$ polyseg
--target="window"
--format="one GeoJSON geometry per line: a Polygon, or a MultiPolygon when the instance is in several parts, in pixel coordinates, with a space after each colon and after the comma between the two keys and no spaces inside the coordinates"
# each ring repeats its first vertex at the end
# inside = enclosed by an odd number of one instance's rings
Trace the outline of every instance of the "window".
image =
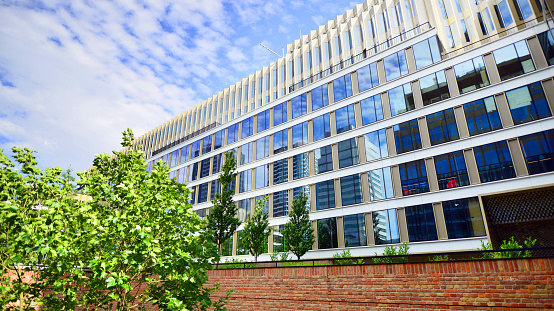
{"type": "Polygon", "coordinates": [[[352,138],[339,142],[338,146],[339,168],[343,168],[358,164],[359,163],[358,152],[357,142],[357,138],[352,138]]]}
{"type": "Polygon", "coordinates": [[[268,110],[266,110],[262,112],[257,114],[257,133],[261,132],[269,128],[270,124],[270,111],[268,110]]]}
{"type": "Polygon", "coordinates": [[[301,75],[303,70],[303,63],[302,56],[299,56],[297,59],[297,63],[298,75],[301,75]]]}
{"type": "Polygon", "coordinates": [[[352,96],[352,87],[351,78],[350,74],[347,74],[343,76],[338,78],[333,81],[334,101],[335,102],[337,102],[349,97],[352,96]]]}
{"type": "Polygon", "coordinates": [[[481,16],[484,16],[484,21],[486,24],[487,29],[490,31],[494,31],[495,29],[491,14],[490,15],[490,11],[488,7],[484,7],[486,8],[481,12],[481,16]]]}
{"type": "Polygon", "coordinates": [[[329,113],[326,113],[326,114],[313,118],[313,141],[317,141],[331,136],[330,128],[330,120],[329,113]]]}
{"type": "Polygon", "coordinates": [[[438,45],[436,36],[435,36],[428,39],[415,44],[412,46],[415,59],[416,67],[418,70],[422,68],[426,67],[441,60],[440,50],[438,45]]]}
{"type": "Polygon", "coordinates": [[[218,155],[214,155],[213,160],[212,170],[212,174],[214,174],[220,172],[222,167],[221,168],[222,164],[221,158],[222,160],[222,154],[216,154],[218,155]]]}
{"type": "Polygon", "coordinates": [[[288,190],[282,190],[284,191],[275,192],[273,195],[273,217],[277,217],[284,216],[288,215],[288,190]]]}
{"type": "Polygon", "coordinates": [[[486,86],[490,84],[485,67],[483,59],[481,56],[472,59],[454,66],[453,67],[455,73],[459,91],[461,94],[486,86]]]}
{"type": "Polygon", "coordinates": [[[554,130],[550,130],[541,132],[520,137],[519,139],[524,156],[527,167],[530,175],[553,171],[554,171],[554,130]]]}
{"type": "Polygon", "coordinates": [[[427,124],[431,142],[431,145],[435,145],[459,139],[458,130],[457,131],[456,121],[453,108],[451,108],[432,114],[426,116],[427,124]]]}
{"type": "Polygon", "coordinates": [[[382,95],[379,94],[363,99],[360,102],[362,117],[362,124],[365,125],[378,121],[383,119],[383,112],[382,107],[381,96],[382,95]]]}
{"type": "Polygon", "coordinates": [[[405,51],[403,50],[388,56],[383,59],[385,71],[386,81],[388,82],[408,73],[408,69],[406,59],[405,51]]]}
{"type": "Polygon", "coordinates": [[[444,4],[444,1],[442,0],[438,0],[439,5],[442,13],[443,19],[447,19],[448,17],[448,13],[444,4]]]}
{"type": "Polygon", "coordinates": [[[230,126],[229,125],[228,130],[227,145],[231,144],[238,140],[238,124],[234,124],[230,126]]]}
{"type": "Polygon", "coordinates": [[[471,198],[467,198],[441,202],[442,205],[449,239],[473,237],[486,235],[484,224],[480,208],[478,197],[473,197],[471,198]]]}
{"type": "Polygon", "coordinates": [[[312,67],[312,62],[311,51],[307,51],[306,54],[306,62],[307,68],[309,71],[312,67]]]}
{"type": "Polygon", "coordinates": [[[466,24],[465,20],[463,19],[464,18],[460,19],[460,22],[463,34],[466,42],[470,42],[471,41],[468,30],[466,24]]]}
{"type": "Polygon", "coordinates": [[[294,76],[294,61],[292,60],[290,61],[289,62],[289,79],[292,79],[294,76]]]}
{"type": "Polygon", "coordinates": [[[396,150],[398,154],[404,153],[410,151],[419,149],[422,147],[420,137],[417,118],[412,120],[401,123],[393,126],[393,129],[395,138],[396,150]]]}
{"type": "Polygon", "coordinates": [[[210,135],[208,136],[206,136],[202,141],[202,154],[205,154],[211,151],[212,147],[212,136],[210,135]]]}
{"type": "Polygon", "coordinates": [[[370,201],[382,200],[392,198],[394,197],[392,179],[391,171],[390,167],[385,167],[370,171],[368,172],[369,191],[370,201]]]}
{"type": "Polygon", "coordinates": [[[345,107],[336,110],[336,124],[337,134],[339,134],[355,128],[356,126],[355,122],[355,118],[354,105],[352,104],[345,107]]]}
{"type": "Polygon", "coordinates": [[[253,133],[253,117],[250,117],[242,121],[242,126],[241,135],[242,139],[246,138],[252,135],[253,133]]]}
{"type": "Polygon", "coordinates": [[[201,161],[200,178],[203,178],[209,176],[210,172],[210,160],[209,158],[201,161]]]}
{"type": "Polygon", "coordinates": [[[511,14],[510,11],[509,6],[507,2],[509,0],[505,0],[500,2],[497,6],[495,6],[496,11],[499,16],[499,23],[500,21],[502,27],[505,27],[513,23],[513,19],[511,14]]]}
{"type": "Polygon", "coordinates": [[[337,231],[337,227],[336,218],[332,217],[333,218],[329,218],[317,220],[318,232],[318,249],[322,249],[337,248],[338,246],[337,231]]]}
{"type": "Polygon", "coordinates": [[[343,54],[342,53],[342,48],[340,35],[335,37],[335,44],[336,48],[335,49],[337,53],[337,55],[343,54]]]}
{"type": "Polygon", "coordinates": [[[425,160],[418,160],[402,164],[399,165],[402,190],[403,197],[404,196],[428,192],[429,192],[429,187],[426,173],[425,160]]]}
{"type": "Polygon", "coordinates": [[[359,173],[353,175],[346,176],[340,178],[341,194],[342,202],[342,206],[345,206],[362,203],[362,191],[360,177],[359,173]]]}
{"type": "Polygon", "coordinates": [[[183,184],[186,182],[186,171],[187,167],[181,167],[177,172],[177,179],[178,183],[183,184]]]}
{"type": "Polygon", "coordinates": [[[239,172],[239,193],[250,191],[252,188],[252,170],[250,169],[245,171],[239,172]]]}
{"type": "Polygon", "coordinates": [[[375,243],[377,245],[400,243],[400,239],[398,226],[397,215],[396,209],[390,209],[386,210],[378,211],[372,213],[372,220],[374,233],[375,243]]]}
{"type": "Polygon", "coordinates": [[[438,238],[432,204],[423,204],[421,205],[409,206],[405,208],[406,218],[408,230],[409,240],[411,242],[437,240],[438,238]]]}
{"type": "Polygon", "coordinates": [[[368,19],[367,23],[368,27],[368,37],[371,39],[375,38],[375,28],[373,19],[368,19]]]}
{"type": "Polygon", "coordinates": [[[309,160],[308,152],[307,152],[299,154],[293,156],[293,180],[309,176],[309,160]]]}
{"type": "Polygon", "coordinates": [[[311,207],[310,200],[310,190],[309,186],[300,186],[302,187],[297,187],[293,189],[293,199],[297,198],[300,194],[300,192],[303,192],[304,194],[308,199],[306,203],[306,206],[309,211],[311,207]]]}
{"type": "Polygon", "coordinates": [[[307,113],[307,104],[306,97],[307,99],[306,92],[302,94],[297,96],[292,99],[292,119],[294,119],[307,113]]]}
{"type": "Polygon", "coordinates": [[[477,12],[477,16],[483,35],[487,35],[489,31],[484,21],[481,13],[479,12],[477,12]]]}
{"type": "Polygon", "coordinates": [[[501,80],[503,81],[507,79],[521,75],[535,70],[535,67],[529,51],[525,40],[523,40],[507,46],[493,51],[493,54],[501,80]]]}
{"type": "Polygon", "coordinates": [[[463,105],[469,131],[471,136],[502,128],[502,126],[498,112],[495,103],[494,97],[492,96],[467,103],[463,105]]]}
{"type": "Polygon", "coordinates": [[[513,165],[506,141],[498,142],[476,147],[473,148],[477,164],[480,177],[482,183],[493,181],[506,179],[515,177],[515,173],[513,165]]]}
{"type": "Polygon", "coordinates": [[[269,164],[264,164],[266,165],[262,165],[255,168],[256,180],[255,179],[256,184],[255,185],[256,189],[257,189],[269,186],[269,164]]]}
{"type": "Polygon", "coordinates": [[[450,97],[447,84],[446,77],[444,71],[440,71],[419,79],[419,82],[424,106],[435,103],[450,97]]]}
{"type": "Polygon", "coordinates": [[[225,131],[224,129],[219,131],[214,134],[214,145],[213,149],[215,150],[221,148],[223,144],[224,136],[224,131],[225,131]]]}
{"type": "Polygon", "coordinates": [[[276,154],[287,150],[288,148],[288,131],[289,130],[285,129],[274,134],[274,154],[276,154]]]}
{"type": "MultiPolygon", "coordinates": [[[[199,156],[200,154],[200,146],[201,140],[197,140],[191,144],[191,159],[192,159],[199,156]]],[[[165,160],[163,161],[167,163],[167,160],[165,160]]]]}
{"type": "Polygon", "coordinates": [[[345,216],[343,218],[344,238],[345,244],[346,247],[365,246],[367,245],[367,238],[365,226],[365,219],[364,214],[357,214],[353,215],[345,216]]]}
{"type": "Polygon", "coordinates": [[[362,92],[366,90],[370,89],[379,85],[379,82],[376,62],[374,62],[357,70],[358,78],[358,84],[359,92],[362,92]]]}
{"type": "Polygon", "coordinates": [[[293,126],[292,129],[293,148],[299,147],[308,143],[308,121],[301,123],[293,126]]]}
{"type": "Polygon", "coordinates": [[[516,125],[552,116],[544,93],[540,82],[537,82],[512,90],[505,92],[514,124],[516,125]]]}
{"type": "Polygon", "coordinates": [[[178,164],[179,156],[179,150],[177,149],[171,153],[171,164],[170,166],[172,167],[178,164]]]}
{"type": "Polygon", "coordinates": [[[221,255],[224,256],[231,256],[232,254],[233,242],[233,238],[232,236],[224,242],[221,246],[221,255]]]}
{"type": "Polygon", "coordinates": [[[463,186],[470,185],[464,155],[462,151],[458,151],[437,156],[434,157],[435,166],[440,190],[448,189],[463,186]]]}
{"type": "Polygon", "coordinates": [[[327,84],[323,85],[313,89],[311,92],[312,96],[312,111],[314,111],[328,105],[329,104],[328,97],[328,90],[327,84]]]}
{"type": "Polygon", "coordinates": [[[269,136],[264,136],[266,137],[261,138],[256,141],[256,160],[262,159],[263,158],[269,156],[269,136]]]}
{"type": "Polygon", "coordinates": [[[325,209],[334,208],[335,206],[334,184],[334,180],[329,180],[317,183],[316,183],[315,187],[316,193],[316,206],[317,210],[321,210],[325,209]]]}
{"type": "Polygon", "coordinates": [[[543,51],[547,60],[549,65],[554,65],[554,38],[551,31],[547,31],[537,35],[543,51]]]}
{"type": "Polygon", "coordinates": [[[455,44],[454,37],[453,37],[451,25],[447,25],[446,27],[445,25],[445,32],[449,43],[449,47],[454,48],[455,46],[455,44]]]}
{"type": "Polygon", "coordinates": [[[240,151],[240,165],[243,165],[252,161],[252,153],[253,143],[251,142],[241,146],[240,151]]]}
{"type": "Polygon", "coordinates": [[[237,231],[237,242],[236,255],[247,255],[250,253],[249,252],[246,245],[245,239],[246,237],[244,231],[237,231]]]}
{"type": "Polygon", "coordinates": [[[366,155],[366,160],[369,161],[381,158],[382,157],[387,157],[388,153],[386,137],[385,129],[381,129],[373,132],[368,133],[364,135],[366,155]]]}
{"type": "Polygon", "coordinates": [[[195,186],[193,186],[190,193],[190,198],[189,203],[194,205],[195,203],[196,205],[196,197],[197,187],[195,186]]]}
{"type": "Polygon", "coordinates": [[[282,123],[287,121],[287,102],[284,102],[274,107],[274,126],[276,126],[282,123]]]}
{"type": "Polygon", "coordinates": [[[284,225],[273,226],[273,251],[274,253],[283,252],[287,251],[286,243],[283,234],[281,233],[284,229],[284,225]]]}
{"type": "Polygon", "coordinates": [[[415,109],[415,105],[412,90],[410,82],[400,86],[399,86],[388,91],[389,100],[392,116],[402,113],[415,109]]]}
{"type": "Polygon", "coordinates": [[[518,14],[520,20],[524,20],[533,15],[533,11],[530,4],[528,0],[514,0],[513,2],[515,6],[517,14],[518,14]]]}
{"type": "Polygon", "coordinates": [[[208,187],[209,183],[203,183],[198,186],[198,204],[206,202],[208,197],[208,187]]]}
{"type": "Polygon", "coordinates": [[[188,159],[190,145],[187,145],[181,148],[180,164],[181,163],[183,163],[187,161],[188,159]]]}
{"type": "Polygon", "coordinates": [[[210,195],[210,200],[212,200],[214,199],[216,194],[220,194],[221,192],[221,183],[216,179],[217,180],[213,180],[209,183],[211,183],[210,190],[211,188],[210,195]]]}
{"type": "Polygon", "coordinates": [[[237,215],[239,219],[243,222],[250,218],[251,212],[251,199],[249,198],[247,199],[240,200],[236,203],[238,203],[238,208],[237,215]]]}
{"type": "Polygon", "coordinates": [[[332,151],[332,147],[329,145],[330,146],[325,146],[314,150],[315,162],[314,164],[315,168],[315,174],[323,173],[328,171],[332,171],[333,169],[332,151]]]}
{"type": "Polygon", "coordinates": [[[278,160],[273,163],[273,184],[275,185],[289,181],[288,180],[288,159],[286,158],[284,159],[278,160]]]}

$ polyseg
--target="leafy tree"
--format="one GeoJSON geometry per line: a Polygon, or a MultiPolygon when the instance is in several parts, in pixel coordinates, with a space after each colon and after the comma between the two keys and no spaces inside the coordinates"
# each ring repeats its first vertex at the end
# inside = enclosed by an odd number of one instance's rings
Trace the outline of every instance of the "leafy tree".
{"type": "Polygon", "coordinates": [[[311,249],[315,239],[309,218],[309,211],[307,207],[307,198],[302,190],[299,195],[293,200],[291,212],[289,214],[290,220],[286,223],[282,233],[289,250],[295,255],[296,255],[298,260],[309,250],[311,249]]]}
{"type": "Polygon", "coordinates": [[[265,212],[264,207],[268,199],[266,195],[263,198],[257,201],[254,215],[248,219],[245,223],[243,231],[245,244],[247,248],[254,257],[256,262],[259,255],[267,251],[268,239],[270,233],[269,228],[268,214],[265,212]]]}
{"type": "Polygon", "coordinates": [[[208,235],[217,247],[218,254],[221,254],[221,247],[224,242],[231,237],[241,223],[237,216],[237,207],[233,200],[234,189],[236,177],[236,162],[233,150],[225,153],[224,163],[222,168],[222,172],[218,179],[221,185],[221,193],[216,194],[212,201],[213,205],[207,217],[207,231],[208,235]]]}
{"type": "MultiPolygon", "coordinates": [[[[93,170],[78,174],[80,178],[77,182],[83,193],[92,199],[86,202],[76,200],[70,181],[62,175],[59,168],[40,171],[31,150],[13,148],[15,161],[21,165],[21,174],[9,158],[0,152],[0,224],[1,244],[0,248],[1,276],[10,270],[17,277],[2,279],[0,290],[0,304],[16,310],[40,301],[42,310],[69,310],[79,307],[86,309],[132,310],[145,308],[148,303],[165,310],[206,310],[210,308],[221,309],[224,301],[211,302],[210,296],[214,289],[202,287],[208,279],[206,270],[211,269],[210,259],[216,255],[214,244],[206,243],[198,232],[206,225],[193,211],[186,199],[190,193],[185,186],[168,177],[168,168],[159,161],[148,175],[143,151],[114,152],[114,157],[104,154],[95,157],[93,170]],[[24,283],[23,271],[32,271],[35,276],[34,282],[24,283]],[[22,301],[23,306],[12,305],[18,300],[22,301]]],[[[130,147],[134,136],[130,129],[123,133],[123,147],[130,147]]]]}

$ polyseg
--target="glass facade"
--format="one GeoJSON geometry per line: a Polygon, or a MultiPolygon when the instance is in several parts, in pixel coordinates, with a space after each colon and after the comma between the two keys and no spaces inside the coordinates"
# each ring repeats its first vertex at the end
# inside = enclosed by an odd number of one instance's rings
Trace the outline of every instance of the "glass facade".
{"type": "Polygon", "coordinates": [[[530,175],[554,171],[554,130],[549,130],[520,137],[519,139],[528,171],[530,175]]]}
{"type": "Polygon", "coordinates": [[[470,135],[471,136],[495,130],[502,128],[500,117],[495,102],[494,97],[491,96],[486,98],[470,102],[463,105],[465,115],[470,135]]]}
{"type": "Polygon", "coordinates": [[[312,98],[312,111],[318,110],[319,109],[329,104],[328,95],[328,90],[327,84],[323,85],[313,89],[311,92],[312,98]]]}
{"type": "Polygon", "coordinates": [[[508,147],[506,141],[499,141],[501,142],[492,143],[477,147],[473,147],[480,177],[482,183],[511,178],[515,177],[515,172],[508,147]]]}
{"type": "Polygon", "coordinates": [[[377,68],[377,63],[374,62],[357,70],[358,80],[358,84],[359,92],[362,92],[366,90],[370,89],[379,85],[379,82],[377,68]]]}
{"type": "Polygon", "coordinates": [[[332,217],[334,218],[329,218],[317,220],[318,242],[318,249],[338,248],[337,225],[336,218],[332,217]]]}
{"type": "Polygon", "coordinates": [[[292,148],[294,148],[299,147],[308,143],[308,121],[292,126],[292,148]]]}
{"type": "Polygon", "coordinates": [[[321,210],[335,207],[335,197],[334,180],[329,180],[321,182],[315,184],[316,198],[316,206],[317,210],[321,210]]]}
{"type": "Polygon", "coordinates": [[[279,217],[288,215],[288,190],[284,190],[282,191],[274,192],[273,195],[273,217],[279,217]]]}
{"type": "Polygon", "coordinates": [[[399,165],[400,175],[402,190],[402,195],[405,196],[427,192],[429,192],[429,187],[426,168],[424,160],[418,160],[407,163],[401,164],[399,165]]]}
{"type": "Polygon", "coordinates": [[[389,100],[392,116],[402,113],[415,109],[415,105],[411,85],[410,83],[406,83],[406,84],[399,86],[388,91],[389,100]]]}
{"type": "Polygon", "coordinates": [[[366,161],[370,161],[384,157],[388,157],[388,151],[387,144],[385,128],[377,131],[371,132],[364,135],[364,139],[366,155],[366,161]]]}
{"type": "Polygon", "coordinates": [[[274,147],[273,152],[275,154],[288,150],[288,131],[289,130],[285,129],[274,134],[274,138],[273,143],[274,147]]]}
{"type": "Polygon", "coordinates": [[[309,156],[308,152],[307,152],[296,155],[294,155],[292,159],[293,167],[293,180],[299,179],[302,178],[309,176],[309,156]]]}
{"type": "Polygon", "coordinates": [[[362,189],[361,182],[359,174],[354,174],[349,176],[341,177],[340,179],[342,206],[352,205],[354,204],[358,204],[362,202],[362,189]]]}
{"type": "Polygon", "coordinates": [[[484,62],[483,57],[480,56],[475,58],[453,66],[460,94],[467,92],[486,86],[490,84],[487,74],[484,62]]]}
{"type": "Polygon", "coordinates": [[[433,209],[432,204],[423,204],[421,205],[409,206],[405,208],[406,219],[408,228],[408,234],[410,242],[424,241],[437,240],[438,238],[433,209]]]}
{"type": "Polygon", "coordinates": [[[537,82],[512,90],[506,92],[506,97],[511,111],[512,119],[516,125],[548,117],[552,115],[540,82],[537,82]]]}
{"type": "Polygon", "coordinates": [[[307,99],[306,92],[302,94],[297,96],[292,99],[292,119],[294,119],[307,113],[307,99]]]}
{"type": "Polygon", "coordinates": [[[507,46],[493,51],[493,55],[502,81],[526,73],[536,70],[525,40],[523,40],[507,46]]]}
{"type": "Polygon", "coordinates": [[[388,82],[408,73],[408,69],[407,64],[405,51],[403,50],[392,54],[388,56],[383,59],[384,64],[386,81],[388,82]]]}
{"type": "Polygon", "coordinates": [[[343,220],[344,236],[345,247],[367,246],[367,238],[365,224],[365,219],[364,214],[356,214],[354,215],[343,216],[343,220]]]}
{"type": "Polygon", "coordinates": [[[439,187],[440,190],[448,189],[463,186],[469,185],[469,179],[464,156],[463,151],[459,151],[436,156],[434,157],[435,167],[437,175],[439,187]]]}
{"type": "Polygon", "coordinates": [[[358,164],[359,162],[357,142],[357,138],[352,138],[347,140],[339,142],[338,146],[339,168],[343,168],[358,164]]]}
{"type": "Polygon", "coordinates": [[[315,174],[317,174],[327,172],[333,170],[333,165],[332,148],[329,144],[329,146],[325,146],[317,149],[314,152],[314,156],[315,160],[314,162],[315,170],[315,174]]]}
{"type": "Polygon", "coordinates": [[[378,245],[400,243],[400,238],[398,226],[397,214],[396,209],[389,209],[371,213],[373,230],[374,230],[374,234],[375,244],[378,245]]]}
{"type": "Polygon", "coordinates": [[[333,83],[334,98],[334,102],[337,102],[349,97],[352,96],[352,86],[350,74],[347,74],[343,76],[334,80],[333,83]]]}
{"type": "Polygon", "coordinates": [[[418,123],[417,118],[409,121],[398,124],[393,126],[394,135],[395,139],[396,150],[398,154],[404,153],[410,151],[420,149],[422,148],[420,137],[418,123]]]}
{"type": "Polygon", "coordinates": [[[329,113],[327,113],[320,116],[313,118],[313,136],[314,136],[313,140],[316,141],[326,138],[331,136],[330,125],[330,118],[329,113]]]}
{"type": "Polygon", "coordinates": [[[363,99],[360,102],[361,109],[362,115],[362,124],[365,125],[370,124],[383,119],[383,111],[381,99],[381,95],[377,93],[377,95],[363,99]]]}
{"type": "Polygon", "coordinates": [[[427,125],[431,142],[431,145],[435,145],[459,139],[457,127],[453,109],[452,108],[445,110],[426,116],[427,125]]]}
{"type": "Polygon", "coordinates": [[[286,182],[288,181],[288,159],[284,159],[278,160],[273,163],[273,183],[274,185],[286,182]]]}
{"type": "Polygon", "coordinates": [[[448,99],[450,96],[447,83],[446,78],[444,71],[440,71],[419,79],[419,83],[422,95],[423,103],[424,106],[438,102],[445,99],[448,99]]]}
{"type": "Polygon", "coordinates": [[[471,198],[467,198],[441,202],[443,209],[447,230],[448,238],[451,239],[473,237],[482,236],[486,236],[485,228],[478,198],[476,196],[471,198]]]}
{"type": "Polygon", "coordinates": [[[356,127],[355,118],[354,105],[352,104],[347,106],[337,109],[335,113],[336,117],[336,125],[337,133],[339,134],[355,128],[356,127]]]}

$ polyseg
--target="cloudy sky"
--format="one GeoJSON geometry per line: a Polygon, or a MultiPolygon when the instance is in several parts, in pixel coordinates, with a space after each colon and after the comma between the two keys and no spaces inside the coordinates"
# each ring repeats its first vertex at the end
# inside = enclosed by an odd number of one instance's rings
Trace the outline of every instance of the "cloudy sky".
{"type": "Polygon", "coordinates": [[[0,0],[0,147],[6,153],[12,146],[27,147],[37,151],[41,168],[56,166],[80,171],[90,167],[95,154],[120,149],[121,132],[130,127],[137,137],[268,64],[276,60],[276,56],[258,45],[262,42],[279,53],[282,47],[338,15],[355,6],[357,2],[342,0],[267,1],[259,0],[185,0],[172,2],[159,0],[122,0],[110,1],[94,0],[50,1],[0,0]]]}

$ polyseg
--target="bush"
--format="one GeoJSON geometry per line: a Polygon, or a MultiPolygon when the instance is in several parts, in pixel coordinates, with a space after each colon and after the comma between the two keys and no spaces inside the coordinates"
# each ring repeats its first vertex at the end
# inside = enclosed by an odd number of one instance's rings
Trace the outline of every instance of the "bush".
{"type": "Polygon", "coordinates": [[[363,259],[359,258],[360,259],[343,259],[341,258],[349,258],[353,256],[349,250],[344,250],[341,252],[333,254],[333,258],[338,259],[342,259],[342,260],[335,260],[334,263],[338,265],[345,265],[360,264],[364,264],[364,263],[363,259]]]}
{"type": "MultiPolygon", "coordinates": [[[[409,246],[407,242],[404,242],[400,247],[399,245],[398,249],[394,246],[388,246],[384,249],[383,256],[394,256],[407,255],[409,252],[409,246]]],[[[403,262],[407,262],[408,258],[409,257],[388,257],[386,258],[375,258],[373,259],[374,263],[386,263],[403,262]]],[[[375,255],[378,256],[377,252],[375,255]]]]}
{"type": "MultiPolygon", "coordinates": [[[[532,252],[528,250],[526,251],[519,251],[497,252],[491,252],[483,253],[481,259],[506,258],[526,258],[532,256],[532,252]]],[[[508,240],[503,240],[500,246],[501,250],[515,249],[519,249],[524,248],[515,239],[513,236],[508,240]]],[[[494,250],[490,242],[485,243],[481,239],[481,246],[478,250],[483,251],[487,251],[494,250]]],[[[536,242],[536,239],[532,240],[529,236],[523,243],[526,248],[533,248],[536,242]]]]}

